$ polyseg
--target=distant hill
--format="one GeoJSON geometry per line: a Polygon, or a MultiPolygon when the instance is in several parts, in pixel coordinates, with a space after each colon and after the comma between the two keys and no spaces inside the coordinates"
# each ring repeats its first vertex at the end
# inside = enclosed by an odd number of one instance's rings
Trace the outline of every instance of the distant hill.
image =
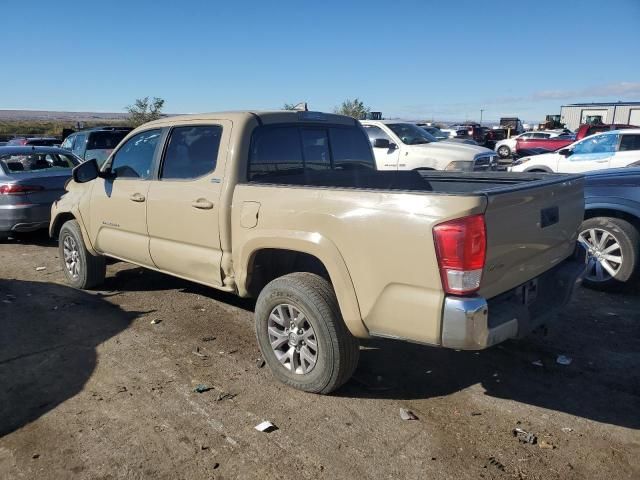
{"type": "Polygon", "coordinates": [[[82,122],[120,120],[125,120],[129,114],[125,113],[89,112],[41,111],[39,110],[0,110],[0,120],[5,121],[27,121],[31,120],[46,121],[78,121],[82,122]]]}

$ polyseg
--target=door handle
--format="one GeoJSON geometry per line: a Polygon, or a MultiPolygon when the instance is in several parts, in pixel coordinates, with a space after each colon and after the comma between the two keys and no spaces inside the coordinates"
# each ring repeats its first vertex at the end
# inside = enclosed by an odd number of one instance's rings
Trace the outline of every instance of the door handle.
{"type": "Polygon", "coordinates": [[[136,202],[144,202],[145,200],[145,196],[139,193],[135,193],[129,196],[130,200],[136,202]]]}
{"type": "Polygon", "coordinates": [[[192,207],[205,210],[212,209],[214,205],[213,203],[205,199],[197,199],[192,202],[192,207]]]}

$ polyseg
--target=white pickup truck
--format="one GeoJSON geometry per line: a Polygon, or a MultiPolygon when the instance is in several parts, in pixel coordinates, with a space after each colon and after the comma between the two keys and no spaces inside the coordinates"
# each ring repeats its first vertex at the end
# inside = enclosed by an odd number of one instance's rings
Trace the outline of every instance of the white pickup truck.
{"type": "Polygon", "coordinates": [[[411,123],[391,120],[379,121],[363,120],[361,122],[372,144],[378,170],[415,170],[419,169],[430,170],[481,171],[497,170],[499,165],[497,154],[488,148],[472,145],[440,142],[423,129],[411,123]]]}

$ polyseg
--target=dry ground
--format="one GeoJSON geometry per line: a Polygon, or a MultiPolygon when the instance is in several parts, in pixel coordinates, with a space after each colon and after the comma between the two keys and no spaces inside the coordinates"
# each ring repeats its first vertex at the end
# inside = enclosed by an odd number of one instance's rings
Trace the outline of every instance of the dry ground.
{"type": "Polygon", "coordinates": [[[640,286],[612,295],[581,289],[554,329],[546,336],[538,335],[479,353],[452,351],[385,341],[366,342],[355,378],[332,396],[321,397],[294,391],[275,382],[267,368],[259,368],[259,354],[252,327],[252,304],[206,288],[121,263],[110,265],[104,291],[79,292],[64,285],[56,248],[42,235],[32,235],[0,245],[0,478],[91,479],[140,478],[182,479],[241,478],[407,478],[638,479],[640,470],[640,286]],[[519,443],[511,434],[515,426],[537,434],[537,445],[519,443]],[[252,428],[263,420],[271,420],[280,430],[263,434],[252,428]],[[420,420],[402,421],[399,408],[410,408],[420,420]],[[573,358],[568,367],[555,363],[558,353],[573,358]],[[198,383],[214,388],[204,394],[192,391],[198,383]],[[544,366],[531,365],[540,359],[544,366]]]}

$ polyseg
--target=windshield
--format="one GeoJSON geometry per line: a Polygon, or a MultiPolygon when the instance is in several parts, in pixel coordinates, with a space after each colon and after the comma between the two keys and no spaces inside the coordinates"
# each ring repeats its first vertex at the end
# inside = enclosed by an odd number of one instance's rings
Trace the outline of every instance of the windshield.
{"type": "Polygon", "coordinates": [[[396,124],[387,124],[387,127],[393,131],[400,139],[405,144],[410,145],[425,144],[435,142],[437,142],[437,139],[423,129],[415,125],[406,123],[400,123],[396,124]]]}

